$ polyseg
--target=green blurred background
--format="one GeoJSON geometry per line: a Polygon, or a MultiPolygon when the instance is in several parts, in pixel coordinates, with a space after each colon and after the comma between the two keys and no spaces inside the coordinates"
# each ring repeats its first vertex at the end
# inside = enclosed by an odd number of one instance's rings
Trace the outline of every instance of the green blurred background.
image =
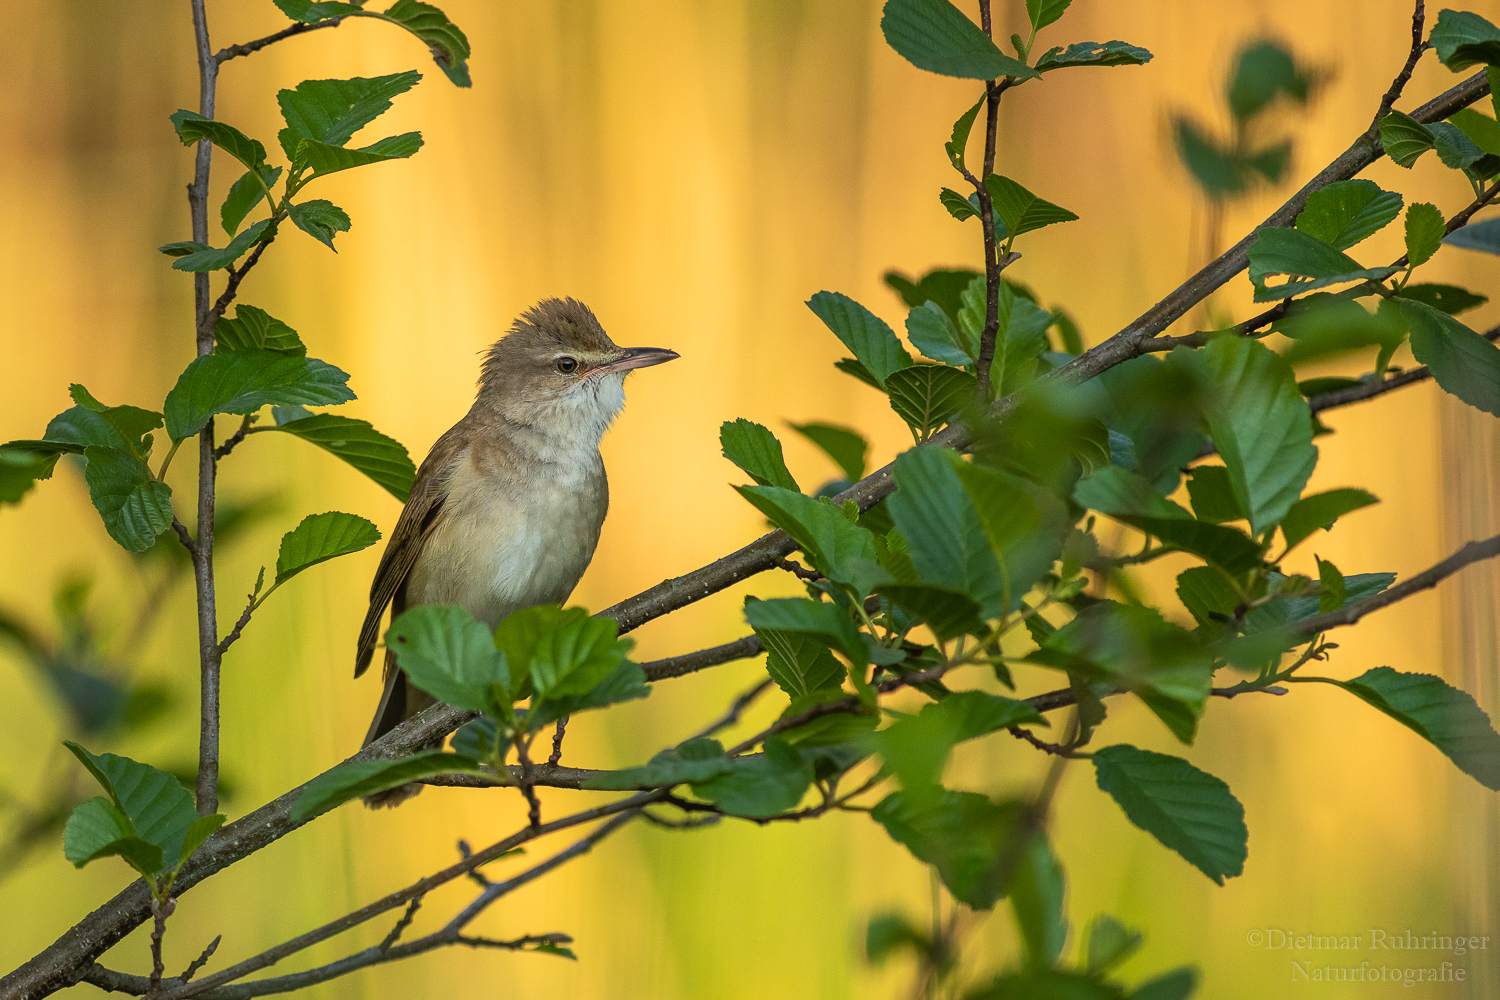
{"type": "MultiPolygon", "coordinates": [[[[882,397],[831,368],[842,348],[801,303],[820,288],[850,293],[899,328],[904,311],[880,274],[978,263],[977,229],[951,221],[935,194],[955,181],[941,146],[977,86],[916,71],[883,44],[877,0],[442,0],[473,43],[473,90],[453,89],[410,36],[375,22],[350,22],[224,65],[217,114],[270,144],[279,121],[274,92],[302,80],[422,69],[426,80],[376,125],[380,135],[420,128],[428,144],[416,157],[319,182],[355,220],[337,255],[294,231],[274,245],[241,294],[297,328],[313,353],[349,371],[360,398],[343,409],[403,441],[417,458],[470,405],[478,352],[539,297],[569,294],[590,303],[618,343],[671,346],[683,360],[631,379],[628,408],[604,444],[614,500],[599,551],[573,600],[596,609],[711,560],[761,533],[761,519],[727,487],[741,476],[718,453],[723,420],[826,420],[864,428],[880,465],[911,442],[882,397]]],[[[1499,935],[1495,801],[1417,737],[1333,688],[1213,704],[1190,759],[1228,781],[1245,805],[1252,838],[1245,875],[1220,889],[1126,821],[1081,766],[1065,775],[1054,828],[1076,931],[1099,911],[1147,928],[1148,946],[1124,968],[1131,980],[1190,961],[1204,968],[1204,998],[1260,998],[1292,981],[1290,962],[1340,958],[1252,947],[1253,930],[1369,935],[1369,928],[1499,935]]],[[[191,281],[152,248],[189,235],[184,193],[193,154],[174,139],[166,115],[197,103],[189,10],[182,0],[10,0],[0,43],[0,335],[6,376],[0,440],[38,436],[77,380],[106,402],[156,406],[191,355],[191,281]]],[[[1032,235],[1010,275],[1070,310],[1095,344],[1172,289],[1204,258],[1205,202],[1175,157],[1169,121],[1184,111],[1224,131],[1222,80],[1242,43],[1270,35],[1330,74],[1316,104],[1283,123],[1298,140],[1286,183],[1228,206],[1222,232],[1233,241],[1364,130],[1411,41],[1405,0],[1077,2],[1040,44],[1122,38],[1156,53],[1146,68],[1069,70],[1005,95],[998,168],[1083,217],[1032,235]]],[[[357,974],[309,991],[317,997],[467,996],[700,998],[906,996],[912,973],[903,961],[872,971],[860,958],[865,918],[892,907],[926,920],[928,873],[864,816],[837,815],[814,822],[675,833],[635,824],[580,861],[497,904],[474,929],[493,936],[568,931],[581,961],[454,949],[357,974]]],[[[487,844],[524,821],[514,793],[433,789],[393,813],[346,807],[216,877],[184,897],[167,935],[170,972],[222,932],[217,964],[247,956],[453,862],[457,838],[487,844]]],[[[224,760],[233,819],[356,750],[379,692],[374,675],[352,682],[352,647],[379,547],[301,575],[263,609],[225,662],[224,760]]],[[[1333,414],[1312,488],[1363,485],[1385,501],[1344,521],[1292,560],[1305,572],[1315,551],[1348,572],[1421,570],[1467,539],[1495,533],[1494,424],[1426,384],[1333,414]]],[[[63,467],[19,506],[0,509],[0,609],[43,628],[60,581],[93,576],[92,614],[120,650],[152,580],[107,540],[76,471],[63,467]]],[[[1342,634],[1329,672],[1344,678],[1382,664],[1445,675],[1496,710],[1495,575],[1483,566],[1342,634]]],[[[221,468],[222,495],[235,501],[275,495],[279,506],[218,560],[223,628],[280,537],[306,513],[339,508],[392,526],[399,507],[385,492],[319,450],[272,434],[251,439],[221,468]]],[[[648,700],[573,724],[563,762],[596,768],[632,764],[696,731],[764,671],[757,660],[665,683],[648,700]]],[[[0,857],[0,969],[21,963],[127,882],[121,863],[73,871],[52,839],[25,855],[0,857]]],[[[166,720],[94,748],[185,767],[196,755],[196,660],[190,596],[181,586],[165,597],[136,675],[176,692],[166,720]]],[[[59,713],[52,693],[11,645],[0,645],[0,790],[26,804],[59,785],[59,713]]],[[[741,636],[740,598],[796,591],[780,573],[758,577],[636,632],[640,659],[672,655],[741,636]]],[[[1500,986],[1490,952],[1354,955],[1380,965],[1458,963],[1473,987],[1296,984],[1309,996],[1484,997],[1500,986]]],[[[995,794],[1031,788],[1043,764],[1031,750],[999,737],[961,752],[949,783],[995,794]]],[[[1470,199],[1462,179],[1429,157],[1407,172],[1382,159],[1366,176],[1451,214],[1470,199]]],[[[262,36],[287,24],[269,0],[209,0],[213,48],[262,36]]],[[[1104,738],[1172,752],[1172,737],[1141,706],[1118,700],[1104,738]]],[[[1428,277],[1494,293],[1494,258],[1447,249],[1428,277]]],[[[979,970],[1013,953],[1014,927],[1003,909],[971,937],[965,964],[979,970]]],[[[276,967],[290,972],[380,941],[392,921],[381,919],[276,967]]],[[[1398,106],[1409,109],[1457,79],[1428,57],[1398,106]]],[[[472,895],[461,882],[428,897],[414,931],[437,925],[472,895]]],[[[789,439],[788,462],[805,484],[836,473],[808,444],[789,439]]],[[[139,931],[107,956],[114,968],[147,970],[147,937],[139,931]]],[[[1246,281],[1215,299],[1214,315],[1250,315],[1246,281]]],[[[1399,226],[1390,226],[1363,251],[1371,261],[1399,255],[1399,226]]],[[[997,1],[997,38],[1025,19],[1021,0],[997,1]]],[[[216,155],[213,205],[238,174],[216,155]]],[[[191,491],[193,461],[175,463],[178,497],[191,491]]],[[[1494,303],[1464,318],[1480,330],[1500,319],[1494,303]]],[[[1144,582],[1167,601],[1174,564],[1144,582]]],[[[549,815],[591,796],[544,795],[549,815]]],[[[1367,357],[1308,373],[1359,372],[1367,357]]]]}

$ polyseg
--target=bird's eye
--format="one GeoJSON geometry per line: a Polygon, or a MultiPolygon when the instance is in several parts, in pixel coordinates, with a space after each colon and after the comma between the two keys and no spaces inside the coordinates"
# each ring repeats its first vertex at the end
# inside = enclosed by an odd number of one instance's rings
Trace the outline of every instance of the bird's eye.
{"type": "Polygon", "coordinates": [[[556,364],[558,371],[564,374],[571,374],[577,369],[578,365],[577,360],[571,357],[561,357],[557,359],[556,364]]]}

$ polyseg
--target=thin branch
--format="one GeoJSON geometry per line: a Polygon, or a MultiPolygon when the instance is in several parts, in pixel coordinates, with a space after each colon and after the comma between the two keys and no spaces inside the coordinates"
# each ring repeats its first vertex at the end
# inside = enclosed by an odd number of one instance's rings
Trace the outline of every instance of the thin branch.
{"type": "Polygon", "coordinates": [[[540,801],[535,791],[535,782],[534,778],[535,768],[530,758],[527,740],[517,740],[516,745],[517,754],[520,765],[520,779],[518,785],[528,805],[528,815],[530,827],[533,831],[541,829],[541,808],[540,801]]]}
{"type": "Polygon", "coordinates": [[[237,57],[246,56],[278,41],[320,29],[336,27],[345,19],[346,14],[313,24],[298,23],[273,34],[250,42],[231,45],[221,50],[212,57],[216,65],[237,57]]]}
{"type": "Polygon", "coordinates": [[[164,970],[164,964],[162,956],[162,948],[167,920],[175,910],[175,899],[169,896],[164,899],[153,899],[152,911],[153,915],[153,928],[150,938],[150,947],[152,959],[152,971],[149,979],[148,994],[154,995],[160,987],[164,970]]]}
{"type": "MultiPolygon", "coordinates": [[[[1312,396],[1307,402],[1314,413],[1337,408],[1376,397],[1397,389],[1432,378],[1430,370],[1427,366],[1420,366],[1385,379],[1361,384],[1312,396]]],[[[1482,334],[1486,339],[1493,342],[1500,338],[1500,325],[1482,334]]]]}
{"type": "Polygon", "coordinates": [[[228,271],[228,277],[225,288],[209,310],[200,316],[198,328],[200,345],[206,335],[210,352],[212,348],[214,327],[236,296],[238,288],[246,275],[257,263],[266,249],[276,237],[273,231],[259,241],[250,254],[238,268],[231,267],[228,271]]]}
{"type": "Polygon", "coordinates": [[[172,523],[172,527],[182,545],[191,556],[195,556],[197,547],[195,542],[186,528],[174,513],[172,523]]]}
{"type": "Polygon", "coordinates": [[[642,667],[648,681],[657,681],[681,676],[727,662],[757,656],[766,651],[757,635],[751,634],[735,641],[700,651],[675,657],[643,663],[642,667]]]}
{"type": "Polygon", "coordinates": [[[209,943],[198,957],[192,961],[183,973],[178,978],[183,983],[189,982],[206,964],[215,952],[222,940],[222,935],[218,935],[209,943]]]}
{"type": "Polygon", "coordinates": [[[772,678],[766,677],[736,698],[725,715],[700,731],[692,738],[706,738],[738,722],[743,712],[757,699],[772,686],[772,678]]]}
{"type": "Polygon", "coordinates": [[[801,580],[809,582],[816,582],[824,579],[823,575],[815,570],[810,569],[800,564],[784,558],[776,558],[773,563],[774,567],[792,574],[801,580]]]}
{"type": "Polygon", "coordinates": [[[244,610],[232,629],[217,646],[220,658],[241,635],[243,628],[248,624],[253,612],[258,605],[256,595],[250,594],[244,610]]]}
{"type": "Polygon", "coordinates": [[[424,896],[417,896],[410,901],[405,912],[392,929],[377,947],[380,952],[388,952],[400,939],[405,930],[409,927],[421,906],[424,896]]]}
{"type": "Polygon", "coordinates": [[[242,421],[240,426],[222,445],[215,449],[214,456],[216,460],[221,460],[229,455],[239,443],[245,439],[252,427],[254,414],[247,414],[242,421]]]}
{"type": "Polygon", "coordinates": [[[1393,81],[1391,86],[1383,97],[1370,126],[1370,133],[1378,135],[1379,123],[1392,109],[1411,77],[1415,67],[1424,51],[1430,47],[1424,40],[1424,0],[1416,0],[1412,21],[1412,41],[1408,59],[1393,81]]]}
{"type": "Polygon", "coordinates": [[[563,716],[557,720],[553,737],[552,748],[547,764],[554,767],[559,766],[562,753],[563,743],[569,716],[563,716]]]}

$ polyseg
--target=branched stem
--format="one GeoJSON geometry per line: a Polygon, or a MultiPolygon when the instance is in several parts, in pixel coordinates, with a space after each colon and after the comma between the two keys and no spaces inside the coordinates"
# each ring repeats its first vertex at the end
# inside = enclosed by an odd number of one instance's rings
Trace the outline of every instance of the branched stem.
{"type": "Polygon", "coordinates": [[[213,59],[216,65],[237,57],[246,56],[278,41],[320,29],[337,27],[346,17],[338,16],[314,24],[298,23],[271,35],[246,43],[240,43],[228,46],[214,55],[213,59]]]}

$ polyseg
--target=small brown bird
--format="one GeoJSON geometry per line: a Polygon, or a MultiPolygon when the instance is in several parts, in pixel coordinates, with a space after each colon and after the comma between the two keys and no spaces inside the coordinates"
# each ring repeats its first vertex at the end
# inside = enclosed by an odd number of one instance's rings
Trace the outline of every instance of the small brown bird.
{"type": "MultiPolygon", "coordinates": [[[[372,583],[369,606],[358,641],[356,678],[369,667],[387,605],[393,619],[410,607],[434,603],[459,604],[491,628],[518,609],[566,600],[592,559],[609,502],[606,477],[599,442],[624,404],[623,381],[630,371],[679,358],[675,352],[658,348],[620,348],[611,341],[589,308],[572,299],[546,299],[522,315],[484,357],[476,400],[467,414],[435,443],[419,470],[408,500],[389,539],[372,583]]],[[[385,659],[385,688],[365,745],[435,702],[429,695],[408,684],[388,648],[385,659]]]]}

